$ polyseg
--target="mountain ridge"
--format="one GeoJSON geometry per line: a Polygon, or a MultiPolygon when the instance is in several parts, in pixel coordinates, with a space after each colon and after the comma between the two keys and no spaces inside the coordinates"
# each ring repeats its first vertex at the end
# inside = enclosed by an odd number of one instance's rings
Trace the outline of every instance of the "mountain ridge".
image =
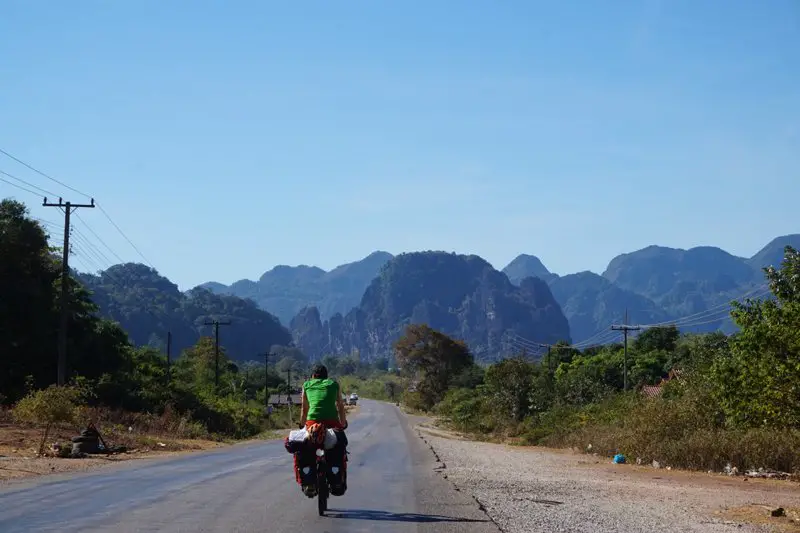
{"type": "Polygon", "coordinates": [[[366,289],[358,306],[345,315],[337,313],[325,321],[315,306],[304,307],[289,324],[297,345],[312,359],[328,354],[342,355],[354,352],[368,359],[383,357],[391,358],[393,343],[409,324],[424,323],[447,334],[465,341],[478,359],[487,362],[512,353],[516,336],[534,336],[553,343],[570,339],[569,324],[544,281],[529,276],[517,287],[480,256],[437,251],[401,253],[385,264],[366,289]]]}
{"type": "Polygon", "coordinates": [[[171,336],[173,350],[177,353],[195,344],[199,335],[211,335],[211,329],[204,323],[210,318],[231,319],[230,331],[224,332],[226,349],[232,359],[241,361],[250,359],[266,346],[291,344],[291,334],[274,315],[256,306],[254,302],[229,295],[219,295],[198,286],[182,293],[175,284],[151,267],[137,263],[125,263],[113,266],[97,274],[77,273],[76,277],[91,294],[91,299],[99,306],[101,315],[119,323],[135,344],[166,347],[167,335],[171,336]]]}
{"type": "MultiPolygon", "coordinates": [[[[704,248],[721,250],[732,257],[754,264],[758,262],[758,257],[766,254],[771,260],[761,266],[771,265],[776,266],[782,256],[784,245],[789,244],[800,249],[800,233],[798,234],[787,234],[775,237],[766,245],[749,257],[733,255],[722,248],[709,245],[702,245],[686,248],[674,247],[652,244],[631,252],[626,252],[613,257],[608,264],[621,257],[653,249],[657,249],[684,252],[704,248]],[[768,249],[773,252],[772,256],[767,253],[768,249]],[[778,247],[778,255],[774,253],[778,247]]],[[[342,264],[327,270],[314,265],[301,264],[295,265],[277,264],[265,272],[261,277],[271,272],[277,268],[296,269],[316,269],[328,275],[337,270],[357,263],[377,254],[386,254],[387,260],[395,256],[388,252],[377,250],[358,260],[342,264]]],[[[549,271],[537,255],[526,253],[521,253],[501,268],[490,262],[493,267],[501,271],[508,269],[519,260],[530,259],[537,261],[544,272],[552,276],[560,275],[549,271]]],[[[247,278],[243,278],[228,285],[213,280],[196,285],[200,287],[212,289],[220,287],[230,287],[237,283],[246,282],[257,283],[247,278]]],[[[608,269],[608,265],[603,272],[596,272],[588,269],[570,273],[574,274],[590,272],[601,276],[608,269]]]]}
{"type": "MultiPolygon", "coordinates": [[[[201,286],[183,293],[172,282],[142,264],[115,265],[98,275],[82,274],[78,277],[87,287],[104,315],[121,323],[137,344],[163,345],[166,332],[171,330],[175,349],[189,346],[208,329],[202,323],[207,316],[233,316],[237,324],[235,336],[225,331],[223,342],[235,359],[252,358],[267,345],[295,343],[315,358],[326,354],[362,353],[365,358],[390,357],[391,345],[408,324],[424,322],[456,338],[464,339],[483,362],[515,353],[524,338],[536,342],[583,341],[589,338],[601,343],[610,340],[609,324],[622,322],[627,311],[629,323],[662,323],[695,314],[700,317],[680,323],[682,328],[694,331],[733,330],[725,304],[764,282],[757,265],[774,264],[786,243],[800,247],[800,235],[778,236],[750,258],[739,258],[713,246],[686,250],[654,246],[615,257],[604,276],[588,271],[560,276],[550,273],[541,261],[529,254],[517,263],[516,284],[480,256],[430,251],[393,255],[383,252],[371,254],[361,261],[345,264],[321,275],[319,269],[305,265],[298,269],[284,265],[266,272],[267,289],[273,290],[272,301],[300,308],[283,323],[274,312],[249,298],[220,294],[201,286]],[[340,305],[323,314],[314,300],[340,305]],[[525,274],[526,264],[539,276],[525,274]],[[341,304],[347,297],[352,305],[341,304]]],[[[263,290],[263,283],[245,279],[236,283],[249,291],[263,290]]]]}
{"type": "Polygon", "coordinates": [[[257,281],[241,279],[228,286],[212,281],[198,285],[217,294],[228,294],[253,300],[262,308],[274,313],[280,320],[282,324],[288,325],[293,317],[302,309],[312,305],[318,307],[325,319],[336,313],[345,314],[358,304],[365,289],[384,264],[394,256],[387,252],[378,250],[371,253],[359,260],[337,266],[328,271],[315,266],[303,265],[291,266],[283,264],[277,265],[263,273],[257,281]]]}
{"type": "MultiPolygon", "coordinates": [[[[726,303],[761,283],[763,278],[760,268],[780,261],[785,243],[800,247],[800,234],[791,234],[776,237],[749,258],[736,256],[720,248],[706,245],[688,248],[681,248],[653,245],[615,256],[602,273],[587,270],[561,276],[551,272],[536,255],[523,253],[504,266],[502,271],[514,285],[519,285],[524,278],[533,276],[546,282],[570,322],[570,333],[576,340],[583,340],[596,333],[610,322],[621,321],[627,308],[631,322],[645,323],[662,322],[697,313],[710,313],[709,309],[726,303]]],[[[301,310],[307,307],[316,307],[322,321],[330,320],[337,312],[343,316],[360,304],[361,298],[372,280],[393,256],[387,252],[376,251],[359,261],[343,264],[328,271],[308,265],[289,266],[279,265],[261,275],[260,282],[241,280],[221,290],[220,285],[207,287],[214,292],[226,292],[242,297],[251,297],[264,309],[276,314],[283,324],[289,325],[301,310]],[[341,275],[344,280],[335,284],[329,280],[341,275]],[[275,286],[277,277],[284,278],[279,287],[275,286]],[[266,287],[264,279],[273,285],[266,287]],[[319,280],[328,280],[327,286],[319,280]]],[[[733,326],[727,316],[708,315],[710,322],[696,327],[730,331],[733,326]]]]}

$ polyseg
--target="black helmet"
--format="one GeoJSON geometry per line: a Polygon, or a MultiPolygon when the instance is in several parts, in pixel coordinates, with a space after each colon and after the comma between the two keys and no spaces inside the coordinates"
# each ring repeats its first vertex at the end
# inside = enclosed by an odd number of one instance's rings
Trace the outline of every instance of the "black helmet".
{"type": "Polygon", "coordinates": [[[313,367],[312,372],[312,378],[327,379],[328,375],[328,371],[325,365],[321,364],[318,364],[313,367]]]}

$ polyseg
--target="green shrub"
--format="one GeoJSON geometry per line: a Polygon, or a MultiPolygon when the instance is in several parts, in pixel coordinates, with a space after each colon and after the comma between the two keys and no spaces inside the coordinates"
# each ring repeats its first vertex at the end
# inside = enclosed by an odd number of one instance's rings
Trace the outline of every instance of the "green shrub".
{"type": "Polygon", "coordinates": [[[57,386],[53,385],[45,389],[30,392],[17,403],[13,410],[13,416],[17,421],[44,426],[43,432],[38,451],[39,456],[43,454],[46,441],[51,429],[54,424],[60,424],[64,423],[77,424],[80,417],[82,408],[85,404],[85,390],[76,386],[57,386]]]}
{"type": "Polygon", "coordinates": [[[403,392],[402,401],[405,407],[411,411],[424,412],[426,407],[424,402],[421,397],[420,393],[416,391],[409,391],[407,390],[403,392]]]}
{"type": "Polygon", "coordinates": [[[237,438],[247,438],[258,434],[262,429],[263,418],[264,414],[263,407],[253,402],[244,402],[231,396],[219,397],[208,395],[202,398],[202,409],[193,413],[195,418],[204,416],[206,425],[209,431],[213,433],[219,433],[237,438]]]}

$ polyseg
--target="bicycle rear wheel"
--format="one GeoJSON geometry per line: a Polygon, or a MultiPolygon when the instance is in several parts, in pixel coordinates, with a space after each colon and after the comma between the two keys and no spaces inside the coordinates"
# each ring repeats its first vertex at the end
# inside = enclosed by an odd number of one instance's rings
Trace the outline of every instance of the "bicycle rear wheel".
{"type": "Polygon", "coordinates": [[[318,510],[319,516],[323,516],[327,510],[328,490],[327,483],[321,483],[318,489],[318,510]]]}

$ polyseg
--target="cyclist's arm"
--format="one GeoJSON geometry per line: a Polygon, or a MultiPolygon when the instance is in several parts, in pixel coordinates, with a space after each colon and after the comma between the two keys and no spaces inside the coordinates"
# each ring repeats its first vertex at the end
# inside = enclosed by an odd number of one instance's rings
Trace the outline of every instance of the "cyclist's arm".
{"type": "Polygon", "coordinates": [[[337,398],[336,402],[339,415],[340,422],[343,427],[347,427],[346,413],[344,403],[342,398],[341,387],[337,382],[337,398]]]}
{"type": "Polygon", "coordinates": [[[302,397],[301,420],[301,426],[305,426],[309,409],[309,405],[307,397],[304,388],[302,388],[302,397]]]}

